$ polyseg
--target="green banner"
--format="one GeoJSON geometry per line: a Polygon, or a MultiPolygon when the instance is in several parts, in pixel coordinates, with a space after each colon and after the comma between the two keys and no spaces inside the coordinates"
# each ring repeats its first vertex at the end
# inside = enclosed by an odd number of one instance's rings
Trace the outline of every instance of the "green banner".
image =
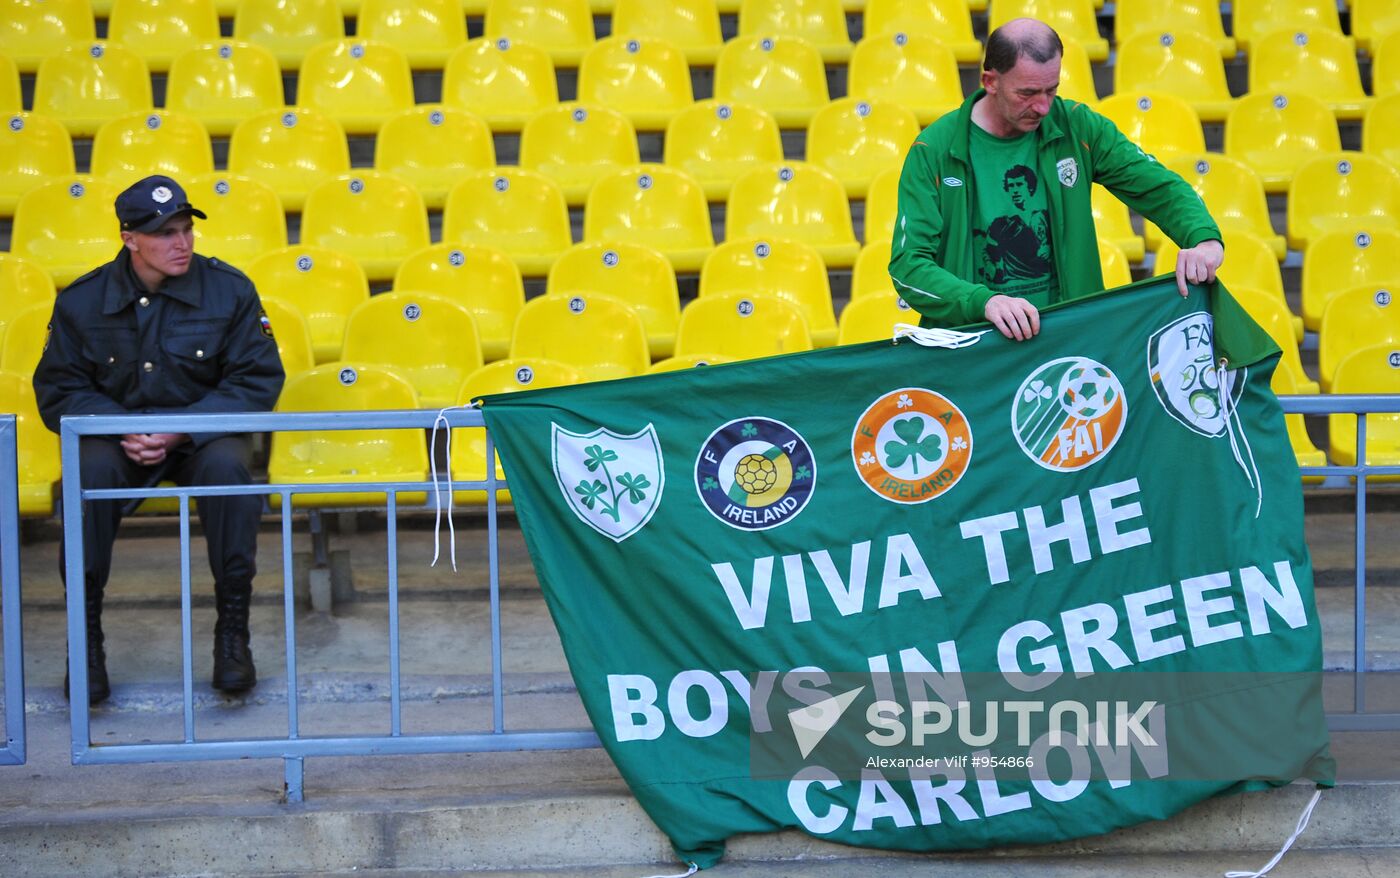
{"type": "Polygon", "coordinates": [[[501,455],[528,547],[586,710],[623,777],[683,860],[707,867],[721,859],[729,835],[794,828],[840,843],[906,850],[945,850],[1075,838],[1169,815],[1210,795],[1334,777],[1320,695],[1321,645],[1297,468],[1269,382],[1279,351],[1223,290],[1196,288],[1183,300],[1169,275],[1044,311],[1040,336],[1017,344],[992,332],[961,348],[931,347],[903,339],[602,383],[485,398],[483,412],[501,455]]]}

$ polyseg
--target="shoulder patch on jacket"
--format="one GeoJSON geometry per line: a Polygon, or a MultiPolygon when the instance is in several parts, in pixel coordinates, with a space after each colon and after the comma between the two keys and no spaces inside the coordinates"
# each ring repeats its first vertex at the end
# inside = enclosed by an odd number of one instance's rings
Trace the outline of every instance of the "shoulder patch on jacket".
{"type": "Polygon", "coordinates": [[[274,338],[271,322],[264,308],[259,307],[258,318],[261,332],[263,336],[270,339],[274,338]]]}

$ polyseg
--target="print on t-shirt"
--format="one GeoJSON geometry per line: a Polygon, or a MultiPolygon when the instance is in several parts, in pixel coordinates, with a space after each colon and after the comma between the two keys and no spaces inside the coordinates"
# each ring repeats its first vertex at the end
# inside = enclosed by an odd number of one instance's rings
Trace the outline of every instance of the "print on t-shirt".
{"type": "Polygon", "coordinates": [[[1040,188],[1037,177],[1032,169],[1023,165],[1015,165],[1006,171],[1001,185],[1009,199],[1013,211],[993,219],[984,230],[975,230],[974,237],[979,240],[982,270],[990,285],[1022,286],[1015,281],[1047,280],[1053,268],[1050,250],[1048,210],[1033,205],[1032,198],[1040,188]]]}
{"type": "Polygon", "coordinates": [[[1036,132],[1009,138],[998,138],[974,126],[971,147],[976,190],[972,242],[976,279],[996,292],[1028,299],[1039,308],[1055,300],[1058,284],[1052,253],[1053,249],[1047,191],[1035,168],[1036,132]]]}

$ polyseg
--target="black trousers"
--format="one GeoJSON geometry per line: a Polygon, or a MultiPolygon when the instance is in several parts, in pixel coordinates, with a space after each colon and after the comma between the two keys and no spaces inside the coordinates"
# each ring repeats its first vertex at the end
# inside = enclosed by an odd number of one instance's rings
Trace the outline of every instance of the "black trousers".
{"type": "MultiPolygon", "coordinates": [[[[127,458],[116,437],[83,437],[80,446],[82,484],[87,488],[150,487],[167,478],[181,485],[250,485],[251,439],[245,435],[219,437],[197,448],[190,442],[173,449],[161,463],[146,467],[127,458]]],[[[261,495],[198,497],[195,508],[206,535],[210,567],[218,590],[247,591],[255,574],[256,539],[263,503],[261,495]]],[[[85,585],[90,600],[99,600],[110,575],[113,545],[124,513],[137,504],[134,500],[86,501],[83,534],[86,570],[85,585]]],[[[60,552],[60,573],[66,577],[64,552],[60,552]]]]}

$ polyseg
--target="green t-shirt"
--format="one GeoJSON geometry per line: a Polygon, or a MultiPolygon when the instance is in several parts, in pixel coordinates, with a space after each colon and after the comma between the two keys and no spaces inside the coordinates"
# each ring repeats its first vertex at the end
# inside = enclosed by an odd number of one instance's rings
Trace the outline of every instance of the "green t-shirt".
{"type": "Polygon", "coordinates": [[[997,292],[1026,299],[1041,308],[1058,299],[1058,281],[1054,267],[1046,191],[1035,170],[1037,131],[1010,138],[998,138],[973,123],[971,151],[976,193],[972,235],[976,280],[997,292]]]}

